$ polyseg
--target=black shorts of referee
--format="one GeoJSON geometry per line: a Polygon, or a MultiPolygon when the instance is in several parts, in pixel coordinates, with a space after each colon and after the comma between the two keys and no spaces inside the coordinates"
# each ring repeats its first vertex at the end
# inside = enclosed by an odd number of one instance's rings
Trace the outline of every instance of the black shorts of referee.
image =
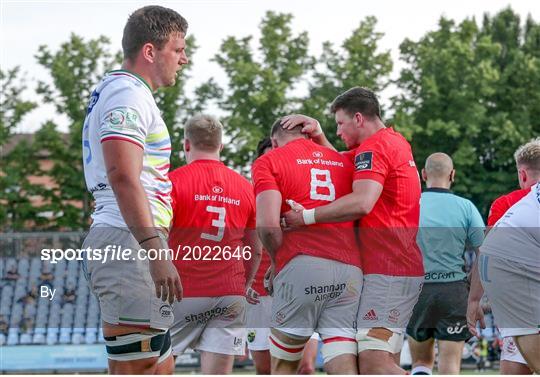
{"type": "Polygon", "coordinates": [[[468,330],[466,321],[466,317],[468,290],[468,285],[466,281],[454,281],[456,282],[432,283],[425,283],[406,330],[407,335],[419,342],[422,342],[432,338],[440,340],[455,341],[464,341],[469,339],[472,335],[468,330]]]}

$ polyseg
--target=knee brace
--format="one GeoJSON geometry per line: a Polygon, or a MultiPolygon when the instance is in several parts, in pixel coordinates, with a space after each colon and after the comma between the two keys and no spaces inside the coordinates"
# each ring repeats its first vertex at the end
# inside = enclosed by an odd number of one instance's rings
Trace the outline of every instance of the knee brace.
{"type": "Polygon", "coordinates": [[[134,333],[123,335],[108,337],[104,337],[108,358],[112,360],[123,361],[128,361],[155,357],[159,357],[164,360],[171,353],[171,342],[169,332],[147,333],[134,333]]]}
{"type": "Polygon", "coordinates": [[[309,339],[308,337],[303,344],[289,344],[283,341],[282,341],[272,334],[270,334],[269,338],[270,354],[274,357],[282,360],[291,361],[298,361],[302,359],[305,345],[309,339]]]}
{"type": "Polygon", "coordinates": [[[366,350],[377,350],[386,351],[394,354],[400,352],[402,347],[404,336],[403,334],[393,332],[386,328],[370,328],[366,329],[358,329],[356,337],[358,344],[358,351],[359,353],[366,350]]]}
{"type": "Polygon", "coordinates": [[[358,351],[356,340],[352,338],[340,337],[332,337],[323,339],[323,344],[321,349],[321,353],[325,364],[326,363],[338,356],[345,354],[351,354],[356,355],[358,351]]]}

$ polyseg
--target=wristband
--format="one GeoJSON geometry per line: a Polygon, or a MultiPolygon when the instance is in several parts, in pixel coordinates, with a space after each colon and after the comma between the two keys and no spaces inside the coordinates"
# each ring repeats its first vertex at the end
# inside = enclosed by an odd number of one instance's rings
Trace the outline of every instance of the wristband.
{"type": "Polygon", "coordinates": [[[305,225],[311,225],[316,223],[315,216],[315,208],[311,209],[302,211],[302,215],[305,225]]]}
{"type": "Polygon", "coordinates": [[[140,241],[138,241],[139,245],[143,246],[142,245],[142,244],[152,239],[156,238],[160,238],[160,236],[159,235],[155,235],[150,237],[149,237],[140,241]]]}

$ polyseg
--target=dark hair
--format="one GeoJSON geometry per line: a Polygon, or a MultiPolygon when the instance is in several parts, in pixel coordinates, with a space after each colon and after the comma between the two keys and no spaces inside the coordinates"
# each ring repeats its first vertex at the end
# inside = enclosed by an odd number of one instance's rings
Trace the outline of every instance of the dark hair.
{"type": "Polygon", "coordinates": [[[261,139],[258,144],[256,150],[256,158],[258,158],[262,156],[267,148],[272,148],[272,143],[270,137],[264,137],[266,138],[261,139]]]}
{"type": "Polygon", "coordinates": [[[169,39],[170,35],[174,33],[181,33],[186,34],[188,26],[187,21],[179,14],[175,11],[171,9],[159,6],[147,6],[137,10],[129,16],[123,32],[122,44],[124,59],[130,60],[134,59],[144,44],[151,43],[155,45],[158,49],[162,49],[169,39]]]}
{"type": "Polygon", "coordinates": [[[330,109],[333,114],[342,109],[351,117],[358,112],[365,116],[370,118],[377,117],[381,119],[380,105],[376,96],[371,90],[361,87],[354,87],[335,97],[330,109]]]}
{"type": "Polygon", "coordinates": [[[291,129],[284,129],[281,124],[281,122],[282,118],[278,118],[273,124],[271,128],[270,136],[273,137],[277,134],[283,135],[284,134],[301,134],[301,131],[303,127],[303,125],[301,124],[291,129]]]}

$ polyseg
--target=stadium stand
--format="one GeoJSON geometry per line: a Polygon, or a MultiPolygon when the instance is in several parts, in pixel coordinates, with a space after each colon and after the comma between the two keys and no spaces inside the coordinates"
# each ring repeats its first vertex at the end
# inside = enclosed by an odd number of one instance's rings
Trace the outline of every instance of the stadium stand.
{"type": "Polygon", "coordinates": [[[93,344],[103,342],[100,326],[100,318],[97,299],[90,293],[82,268],[82,264],[78,261],[61,261],[55,264],[43,261],[38,257],[24,258],[9,257],[0,259],[0,323],[0,345],[25,345],[34,344],[38,345],[73,344],[93,344]],[[56,290],[54,299],[40,297],[40,290],[43,285],[56,290]],[[17,279],[6,279],[6,273],[15,268],[19,276],[17,279]],[[74,299],[68,300],[70,296],[65,296],[66,290],[74,290],[74,299]],[[44,273],[52,274],[52,279],[42,279],[48,276],[44,273]]]}

